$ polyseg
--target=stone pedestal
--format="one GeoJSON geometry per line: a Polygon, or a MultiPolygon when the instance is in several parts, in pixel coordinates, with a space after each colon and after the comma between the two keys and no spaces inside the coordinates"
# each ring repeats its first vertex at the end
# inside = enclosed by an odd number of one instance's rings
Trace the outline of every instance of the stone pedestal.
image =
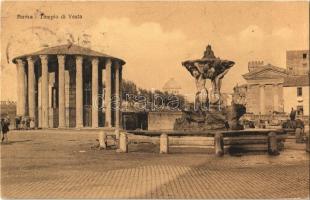
{"type": "Polygon", "coordinates": [[[295,133],[296,143],[303,143],[303,132],[302,128],[296,128],[295,133]]]}
{"type": "Polygon", "coordinates": [[[271,131],[268,135],[268,153],[271,155],[279,155],[279,153],[277,141],[277,137],[276,133],[272,132],[271,131]]]}
{"type": "Polygon", "coordinates": [[[165,154],[169,153],[169,138],[167,134],[166,133],[162,133],[160,136],[160,153],[165,154]]]}
{"type": "Polygon", "coordinates": [[[100,131],[99,134],[99,148],[102,149],[106,149],[107,147],[107,136],[105,132],[104,131],[100,131]]]}
{"type": "Polygon", "coordinates": [[[121,132],[120,134],[119,143],[119,149],[117,149],[117,152],[122,153],[127,153],[128,151],[128,138],[126,133],[125,132],[121,132]]]}
{"type": "Polygon", "coordinates": [[[214,137],[214,143],[215,155],[220,157],[221,156],[225,155],[224,154],[224,142],[222,133],[216,133],[214,137]]]}

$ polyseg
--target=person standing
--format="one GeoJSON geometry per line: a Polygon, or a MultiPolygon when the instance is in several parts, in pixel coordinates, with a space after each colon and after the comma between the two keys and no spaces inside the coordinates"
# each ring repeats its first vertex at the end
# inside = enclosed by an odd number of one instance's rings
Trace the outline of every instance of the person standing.
{"type": "Polygon", "coordinates": [[[293,121],[295,121],[296,117],[296,110],[293,109],[295,108],[291,108],[290,116],[290,120],[293,121]]]}
{"type": "Polygon", "coordinates": [[[5,121],[5,119],[1,119],[2,135],[2,143],[8,143],[8,137],[7,135],[9,131],[9,126],[10,122],[6,119],[5,121]]]}

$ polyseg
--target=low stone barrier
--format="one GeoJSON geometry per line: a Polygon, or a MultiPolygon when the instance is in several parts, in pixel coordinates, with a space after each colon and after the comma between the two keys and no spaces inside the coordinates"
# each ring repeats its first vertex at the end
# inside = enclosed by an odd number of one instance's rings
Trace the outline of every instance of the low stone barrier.
{"type": "Polygon", "coordinates": [[[217,156],[223,156],[227,149],[232,148],[237,148],[245,150],[267,151],[271,155],[279,155],[279,151],[283,149],[285,137],[285,132],[281,130],[269,129],[262,129],[260,130],[254,129],[250,130],[232,131],[190,131],[183,132],[181,131],[128,131],[128,133],[136,135],[140,135],[152,137],[159,137],[159,143],[160,149],[159,153],[169,153],[169,148],[170,144],[174,137],[180,137],[197,136],[204,137],[213,138],[213,145],[214,151],[217,156]]]}

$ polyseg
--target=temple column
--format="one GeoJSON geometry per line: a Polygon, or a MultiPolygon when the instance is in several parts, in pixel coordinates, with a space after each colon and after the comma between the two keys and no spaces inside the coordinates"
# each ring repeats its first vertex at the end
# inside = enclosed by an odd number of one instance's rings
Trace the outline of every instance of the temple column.
{"type": "Polygon", "coordinates": [[[34,62],[31,56],[27,58],[28,64],[28,103],[29,113],[29,117],[33,119],[35,123],[35,105],[36,107],[35,100],[35,75],[34,66],[34,62]]]}
{"type": "Polygon", "coordinates": [[[58,127],[66,127],[66,121],[65,102],[65,56],[63,55],[57,55],[58,61],[58,102],[59,100],[58,107],[58,116],[59,122],[58,127]]]}
{"type": "Polygon", "coordinates": [[[48,128],[49,126],[49,88],[48,84],[49,80],[48,69],[48,56],[46,55],[40,55],[42,71],[42,75],[41,90],[41,106],[42,112],[41,110],[42,116],[42,128],[48,128]]]}
{"type": "Polygon", "coordinates": [[[112,123],[111,106],[111,74],[112,70],[111,69],[112,63],[111,59],[107,59],[105,67],[106,68],[105,73],[105,126],[109,127],[113,126],[112,125],[111,121],[112,123]]]}
{"type": "Polygon", "coordinates": [[[98,126],[98,107],[99,109],[98,100],[98,62],[99,62],[98,58],[93,58],[92,61],[92,126],[93,128],[97,128],[98,126]]]}
{"type": "Polygon", "coordinates": [[[81,56],[77,56],[76,59],[76,127],[78,128],[83,127],[83,76],[82,71],[83,71],[82,67],[83,61],[83,57],[81,56]]]}
{"type": "Polygon", "coordinates": [[[20,116],[25,116],[26,112],[26,93],[25,88],[26,90],[25,83],[25,63],[23,60],[19,59],[17,59],[17,95],[18,99],[17,106],[17,115],[20,116]]]}
{"type": "Polygon", "coordinates": [[[101,101],[102,99],[102,104],[100,105],[102,113],[103,111],[104,113],[105,107],[105,69],[102,67],[101,71],[102,73],[101,79],[102,83],[101,81],[102,87],[102,92],[101,90],[102,96],[101,101]]]}
{"type": "Polygon", "coordinates": [[[116,106],[115,111],[115,126],[118,130],[120,127],[120,95],[120,63],[117,61],[116,60],[114,67],[115,65],[115,101],[116,99],[115,106],[116,106]]]}
{"type": "Polygon", "coordinates": [[[265,114],[265,86],[263,85],[261,85],[259,86],[260,90],[260,112],[261,114],[265,114]]]}
{"type": "Polygon", "coordinates": [[[279,85],[275,84],[273,86],[273,111],[277,111],[278,113],[279,109],[279,101],[278,90],[278,86],[279,85]]]}
{"type": "Polygon", "coordinates": [[[123,124],[122,113],[122,67],[120,64],[119,68],[120,66],[119,71],[119,84],[120,90],[119,88],[120,98],[119,102],[120,108],[119,107],[120,114],[120,120],[119,125],[120,123],[120,128],[123,128],[123,124]]]}

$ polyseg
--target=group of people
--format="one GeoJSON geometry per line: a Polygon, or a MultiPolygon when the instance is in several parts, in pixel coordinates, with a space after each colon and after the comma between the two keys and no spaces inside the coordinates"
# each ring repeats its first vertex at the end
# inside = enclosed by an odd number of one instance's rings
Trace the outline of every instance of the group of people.
{"type": "Polygon", "coordinates": [[[8,143],[8,136],[7,136],[9,131],[10,119],[8,118],[1,118],[0,128],[1,134],[1,143],[8,143]]]}
{"type": "Polygon", "coordinates": [[[17,116],[15,119],[15,126],[17,127],[14,127],[18,130],[23,129],[34,129],[35,127],[35,123],[34,119],[31,118],[26,116],[26,117],[17,116]]]}

